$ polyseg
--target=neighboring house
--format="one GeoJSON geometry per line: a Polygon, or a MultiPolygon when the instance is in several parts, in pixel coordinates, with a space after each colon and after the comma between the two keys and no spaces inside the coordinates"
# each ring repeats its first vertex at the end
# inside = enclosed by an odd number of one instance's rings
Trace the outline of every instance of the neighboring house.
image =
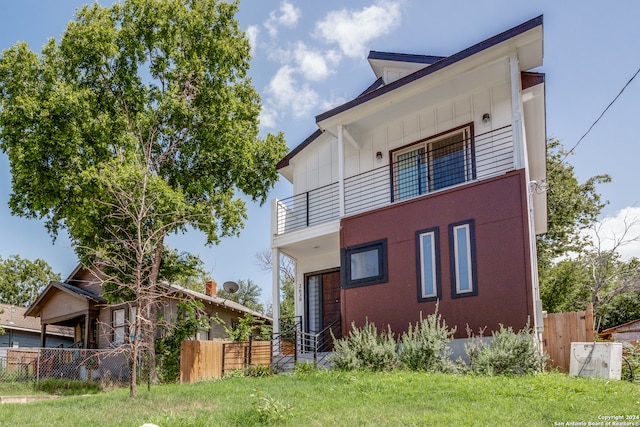
{"type": "MultiPolygon", "coordinates": [[[[50,346],[49,330],[58,326],[66,326],[73,329],[72,337],[76,347],[93,349],[110,348],[124,343],[132,329],[136,308],[134,304],[123,304],[117,305],[109,304],[101,295],[100,281],[91,271],[78,266],[64,282],[51,282],[25,312],[25,316],[39,318],[40,341],[37,346],[50,346]]],[[[201,301],[207,314],[211,316],[217,315],[228,327],[247,313],[271,323],[271,319],[232,301],[216,296],[216,282],[207,282],[207,293],[203,294],[171,284],[161,284],[167,287],[167,294],[162,300],[157,315],[170,322],[177,317],[179,300],[192,299],[201,301]]],[[[193,339],[205,340],[227,337],[224,326],[212,321],[209,329],[200,330],[193,339]]],[[[158,337],[163,332],[158,331],[158,337]]]]}
{"type": "MultiPolygon", "coordinates": [[[[40,347],[41,333],[40,322],[36,319],[24,316],[27,308],[5,304],[0,304],[0,325],[4,330],[4,334],[0,336],[0,356],[4,355],[2,350],[8,347],[40,347]]],[[[69,347],[73,345],[73,330],[70,328],[56,326],[48,328],[46,340],[49,347],[69,347]]]]}
{"type": "MultiPolygon", "coordinates": [[[[318,129],[277,164],[278,172],[293,184],[294,197],[272,201],[272,259],[278,263],[281,253],[295,260],[295,313],[302,318],[303,331],[316,334],[332,325],[345,335],[353,322],[360,327],[367,321],[399,333],[437,308],[449,326],[457,327],[456,338],[467,338],[466,327],[489,334],[501,324],[519,329],[529,324],[540,332],[542,328],[534,236],[546,232],[546,147],[544,74],[529,72],[543,63],[543,20],[540,16],[452,55],[443,57],[371,51],[368,58],[376,81],[354,99],[315,117],[318,129]]],[[[279,332],[279,270],[273,268],[274,331],[279,332]]]]}
{"type": "Polygon", "coordinates": [[[640,318],[632,321],[604,330],[599,334],[600,338],[606,340],[612,340],[618,342],[628,342],[632,344],[640,342],[640,318]]]}

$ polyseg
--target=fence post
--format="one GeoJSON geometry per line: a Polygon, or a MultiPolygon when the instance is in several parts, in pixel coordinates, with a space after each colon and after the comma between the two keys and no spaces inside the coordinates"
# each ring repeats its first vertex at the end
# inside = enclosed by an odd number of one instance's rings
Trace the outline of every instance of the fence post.
{"type": "Polygon", "coordinates": [[[248,366],[246,367],[250,367],[252,363],[252,351],[253,337],[251,334],[249,337],[249,347],[248,362],[248,366]]]}
{"type": "Polygon", "coordinates": [[[318,334],[314,335],[314,366],[317,365],[317,356],[318,338],[318,334]]]}
{"type": "Polygon", "coordinates": [[[222,348],[221,367],[221,375],[224,376],[225,370],[225,348],[226,344],[224,343],[222,343],[222,348]]]}
{"type": "Polygon", "coordinates": [[[36,384],[40,383],[39,382],[40,367],[41,357],[41,348],[39,348],[37,353],[36,366],[36,384]]]}

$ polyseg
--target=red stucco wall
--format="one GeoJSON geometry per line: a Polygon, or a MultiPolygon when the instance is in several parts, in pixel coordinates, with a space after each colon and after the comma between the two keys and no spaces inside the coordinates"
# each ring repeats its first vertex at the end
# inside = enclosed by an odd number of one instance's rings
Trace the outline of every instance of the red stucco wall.
{"type": "Polygon", "coordinates": [[[381,329],[389,324],[394,332],[399,333],[407,329],[409,322],[416,323],[421,311],[425,317],[434,311],[436,302],[418,302],[415,231],[438,226],[440,245],[441,296],[439,310],[448,325],[457,327],[456,338],[466,338],[465,326],[469,325],[476,334],[479,328],[487,327],[485,335],[498,328],[499,323],[519,329],[533,316],[526,203],[526,185],[523,171],[516,171],[500,177],[418,198],[375,211],[344,219],[342,223],[341,248],[386,238],[388,243],[388,267],[389,281],[385,283],[342,290],[343,330],[347,333],[352,321],[361,326],[367,318],[381,329]],[[451,287],[448,225],[474,218],[476,249],[478,295],[452,299],[451,287]]]}

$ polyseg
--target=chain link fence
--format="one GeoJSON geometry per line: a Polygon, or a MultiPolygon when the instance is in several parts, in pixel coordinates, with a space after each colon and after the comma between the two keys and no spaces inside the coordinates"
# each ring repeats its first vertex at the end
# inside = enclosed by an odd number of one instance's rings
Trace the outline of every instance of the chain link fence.
{"type": "MultiPolygon", "coordinates": [[[[8,348],[0,354],[0,382],[18,381],[22,382],[37,381],[49,378],[69,380],[87,380],[119,385],[129,384],[130,376],[129,361],[127,355],[120,350],[109,349],[105,350],[77,349],[51,348],[8,348]]],[[[138,379],[144,381],[147,366],[145,362],[146,358],[139,356],[139,362],[138,379]]]]}

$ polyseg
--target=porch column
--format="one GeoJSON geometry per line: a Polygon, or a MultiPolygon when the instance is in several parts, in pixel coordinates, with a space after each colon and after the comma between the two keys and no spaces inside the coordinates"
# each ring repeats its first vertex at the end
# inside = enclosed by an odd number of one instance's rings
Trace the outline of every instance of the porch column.
{"type": "MultiPolygon", "coordinates": [[[[529,165],[526,159],[527,155],[526,148],[526,139],[524,130],[523,113],[523,107],[521,85],[521,74],[519,66],[519,62],[517,52],[513,52],[509,58],[511,85],[512,123],[512,129],[514,149],[514,165],[515,169],[522,169],[529,165]]],[[[527,171],[527,181],[529,181],[528,170],[527,171]]]]}
{"type": "Polygon", "coordinates": [[[41,324],[41,329],[40,346],[41,348],[45,348],[46,346],[46,334],[47,324],[45,323],[46,324],[41,324]]]}
{"type": "Polygon", "coordinates": [[[85,326],[84,343],[84,347],[85,349],[89,348],[90,327],[91,322],[90,321],[90,312],[88,309],[85,315],[85,326]]]}
{"type": "Polygon", "coordinates": [[[339,216],[342,218],[345,214],[345,201],[344,178],[344,171],[345,167],[344,156],[344,143],[343,126],[339,125],[337,129],[338,149],[338,187],[339,197],[339,216]]]}
{"type": "Polygon", "coordinates": [[[272,302],[273,333],[276,334],[280,333],[280,262],[280,249],[276,247],[277,248],[272,248],[272,302]]]}

